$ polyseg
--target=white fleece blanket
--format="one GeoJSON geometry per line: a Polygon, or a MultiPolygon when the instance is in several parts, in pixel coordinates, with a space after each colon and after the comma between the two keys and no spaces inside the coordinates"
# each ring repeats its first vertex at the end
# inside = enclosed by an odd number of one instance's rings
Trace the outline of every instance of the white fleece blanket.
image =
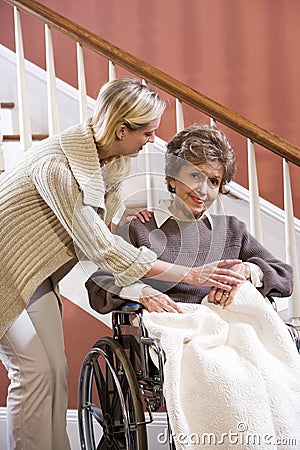
{"type": "Polygon", "coordinates": [[[150,335],[159,339],[166,355],[164,391],[168,413],[177,449],[192,450],[201,449],[242,450],[293,450],[300,449],[300,357],[285,325],[271,306],[250,283],[246,282],[241,286],[232,305],[225,308],[209,303],[205,298],[201,305],[191,304],[180,304],[186,312],[182,314],[144,312],[144,323],[150,335]]]}

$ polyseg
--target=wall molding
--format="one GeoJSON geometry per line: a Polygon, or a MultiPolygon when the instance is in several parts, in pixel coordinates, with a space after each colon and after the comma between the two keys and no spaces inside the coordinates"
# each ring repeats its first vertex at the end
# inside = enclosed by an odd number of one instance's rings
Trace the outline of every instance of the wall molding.
{"type": "MultiPolygon", "coordinates": [[[[167,428],[167,422],[166,413],[155,412],[157,413],[153,413],[153,422],[147,426],[148,437],[149,445],[149,449],[154,450],[167,450],[169,449],[168,445],[164,444],[167,428]]],[[[77,410],[67,410],[67,428],[71,446],[71,450],[81,450],[79,438],[78,423],[77,414],[77,410]]],[[[6,427],[7,411],[5,407],[0,407],[0,449],[6,449],[6,427]]]]}

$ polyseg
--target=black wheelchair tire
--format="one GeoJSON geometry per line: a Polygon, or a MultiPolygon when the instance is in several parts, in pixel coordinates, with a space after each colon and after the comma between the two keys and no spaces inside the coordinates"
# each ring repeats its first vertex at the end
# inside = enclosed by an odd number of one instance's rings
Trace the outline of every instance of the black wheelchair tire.
{"type": "Polygon", "coordinates": [[[87,354],[82,364],[79,381],[78,410],[79,433],[82,450],[148,450],[147,434],[142,396],[134,370],[124,349],[116,340],[109,337],[102,337],[87,354]]]}

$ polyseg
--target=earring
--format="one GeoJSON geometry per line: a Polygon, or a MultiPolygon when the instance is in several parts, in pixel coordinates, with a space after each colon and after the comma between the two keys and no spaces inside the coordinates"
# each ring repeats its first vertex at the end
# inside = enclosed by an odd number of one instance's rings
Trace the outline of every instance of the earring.
{"type": "Polygon", "coordinates": [[[169,184],[171,188],[171,192],[174,193],[176,192],[175,187],[176,187],[176,183],[175,180],[170,180],[169,184]]]}

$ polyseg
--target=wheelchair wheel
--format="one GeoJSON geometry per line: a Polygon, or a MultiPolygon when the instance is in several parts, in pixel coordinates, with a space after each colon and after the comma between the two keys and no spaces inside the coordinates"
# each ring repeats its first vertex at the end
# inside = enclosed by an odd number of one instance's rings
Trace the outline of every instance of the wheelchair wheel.
{"type": "Polygon", "coordinates": [[[124,349],[115,339],[104,337],[96,343],[94,347],[86,356],[83,362],[80,375],[79,388],[78,413],[81,448],[85,450],[147,450],[147,435],[142,397],[135,373],[124,349]]]}

